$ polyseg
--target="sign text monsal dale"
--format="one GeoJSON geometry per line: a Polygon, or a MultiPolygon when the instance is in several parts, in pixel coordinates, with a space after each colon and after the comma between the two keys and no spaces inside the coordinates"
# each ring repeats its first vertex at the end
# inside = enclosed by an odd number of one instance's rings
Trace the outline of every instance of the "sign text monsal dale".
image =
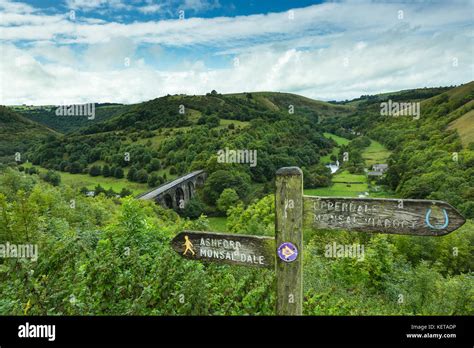
{"type": "Polygon", "coordinates": [[[270,268],[274,267],[274,238],[270,237],[231,234],[227,234],[212,232],[183,231],[174,238],[171,243],[174,250],[186,258],[197,260],[214,262],[270,268]]]}

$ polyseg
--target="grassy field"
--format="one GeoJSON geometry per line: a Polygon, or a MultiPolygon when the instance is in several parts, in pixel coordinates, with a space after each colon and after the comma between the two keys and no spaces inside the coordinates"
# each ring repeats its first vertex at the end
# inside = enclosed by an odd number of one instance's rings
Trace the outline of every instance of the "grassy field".
{"type": "Polygon", "coordinates": [[[305,189],[304,193],[308,195],[323,196],[346,197],[356,197],[361,194],[368,191],[368,187],[367,180],[365,175],[357,174],[352,174],[345,170],[334,174],[333,179],[334,184],[332,186],[313,189],[305,189]],[[357,182],[357,184],[350,184],[354,182],[357,182]]]}
{"type": "Polygon", "coordinates": [[[368,190],[367,184],[348,184],[336,183],[331,186],[327,187],[312,189],[305,189],[303,193],[307,195],[318,196],[344,197],[356,197],[361,194],[368,190]]]}
{"type": "Polygon", "coordinates": [[[331,133],[323,133],[324,137],[329,138],[327,139],[332,139],[339,145],[347,145],[350,141],[350,140],[336,135],[331,133]]]}
{"type": "Polygon", "coordinates": [[[200,111],[188,108],[187,107],[186,112],[188,120],[190,120],[193,124],[197,124],[198,121],[201,116],[202,115],[200,111]]]}
{"type": "Polygon", "coordinates": [[[226,226],[227,220],[227,218],[225,217],[208,217],[209,223],[212,231],[219,232],[227,232],[226,226]]]}
{"type": "MultiPolygon", "coordinates": [[[[157,131],[152,132],[155,134],[153,137],[139,139],[134,142],[130,140],[124,143],[137,144],[149,146],[153,149],[157,150],[162,142],[167,138],[173,136],[176,132],[181,131],[187,131],[193,128],[188,126],[189,127],[169,128],[163,128],[162,134],[157,131]],[[168,131],[169,135],[165,135],[168,131]]],[[[241,129],[247,127],[250,123],[246,121],[232,120],[224,119],[220,119],[220,124],[219,129],[226,128],[233,123],[236,129],[241,129]]],[[[192,122],[196,124],[201,114],[195,110],[190,110],[191,116],[189,116],[192,122]]]]}
{"type": "Polygon", "coordinates": [[[316,196],[339,197],[357,197],[365,192],[369,192],[369,195],[368,194],[367,198],[396,198],[394,195],[384,191],[376,192],[371,192],[370,193],[366,184],[339,184],[337,183],[330,187],[311,189],[305,189],[304,192],[305,195],[316,196]]]}
{"type": "Polygon", "coordinates": [[[470,142],[474,142],[474,110],[471,110],[450,124],[449,129],[456,129],[461,139],[462,145],[466,149],[470,142]]]}
{"type": "Polygon", "coordinates": [[[376,141],[371,140],[371,144],[363,150],[362,156],[364,159],[367,166],[371,166],[378,163],[386,163],[389,156],[390,156],[391,152],[386,149],[383,145],[376,141]]]}
{"type": "Polygon", "coordinates": [[[133,144],[139,144],[143,145],[150,144],[150,146],[151,148],[156,150],[158,149],[160,144],[163,140],[167,138],[168,137],[163,134],[159,134],[156,132],[155,131],[155,136],[148,138],[139,139],[133,144]]]}
{"type": "Polygon", "coordinates": [[[231,124],[234,124],[236,128],[242,128],[246,127],[251,123],[247,121],[232,120],[228,119],[220,119],[220,127],[226,127],[231,124]]]}
{"type": "MultiPolygon", "coordinates": [[[[389,156],[390,156],[391,152],[385,148],[382,144],[376,141],[371,140],[371,144],[363,150],[362,156],[364,159],[367,166],[371,166],[377,163],[386,163],[389,156]]],[[[329,139],[333,139],[338,145],[347,145],[350,141],[349,139],[341,137],[331,133],[323,133],[324,136],[329,139]]],[[[327,163],[331,162],[330,157],[332,154],[337,155],[339,150],[336,146],[329,155],[324,156],[320,158],[322,163],[327,163]]],[[[365,181],[363,180],[344,180],[342,177],[337,179],[340,181],[365,181]]]]}
{"type": "Polygon", "coordinates": [[[343,171],[337,172],[333,177],[333,182],[338,182],[349,183],[353,182],[362,183],[366,183],[366,176],[363,174],[351,174],[349,171],[345,170],[343,171]]]}
{"type": "Polygon", "coordinates": [[[323,156],[320,158],[320,162],[324,164],[328,164],[332,162],[330,158],[332,154],[333,155],[337,156],[339,152],[339,148],[335,147],[332,150],[332,152],[330,154],[323,156]]]}
{"type": "MultiPolygon", "coordinates": [[[[124,188],[131,190],[135,194],[139,194],[146,191],[151,189],[145,184],[131,182],[124,178],[123,179],[119,179],[111,177],[107,177],[99,176],[93,177],[87,174],[72,174],[58,171],[61,177],[61,183],[77,188],[87,187],[88,189],[93,190],[95,186],[99,184],[105,189],[107,190],[111,188],[118,193],[124,188]]],[[[47,170],[38,166],[34,166],[39,170],[40,174],[46,172],[47,170]]],[[[21,165],[26,168],[31,167],[31,163],[25,163],[21,165]]]]}
{"type": "Polygon", "coordinates": [[[100,184],[103,188],[108,189],[112,188],[116,192],[120,192],[124,188],[131,190],[134,194],[138,194],[146,191],[151,189],[145,184],[131,182],[125,179],[120,179],[108,177],[99,176],[93,177],[87,174],[73,174],[62,172],[58,172],[61,176],[62,183],[78,188],[85,187],[92,190],[96,185],[100,184]]]}
{"type": "MultiPolygon", "coordinates": [[[[351,140],[329,133],[325,132],[327,133],[323,133],[324,137],[329,138],[327,139],[332,139],[339,145],[344,145],[348,144],[351,140]]],[[[335,155],[337,156],[339,152],[339,148],[338,147],[334,147],[331,152],[330,154],[323,156],[320,158],[320,162],[324,164],[328,164],[331,163],[331,158],[330,160],[331,155],[335,155]]]]}
{"type": "MultiPolygon", "coordinates": [[[[365,174],[352,174],[347,171],[342,171],[334,174],[332,181],[334,183],[331,187],[327,187],[312,189],[305,189],[303,194],[315,196],[352,197],[356,197],[370,191],[369,190],[367,179],[365,174]]],[[[390,155],[390,152],[383,145],[376,141],[371,140],[371,144],[364,150],[362,155],[365,161],[366,166],[370,166],[376,163],[385,163],[390,155]]],[[[329,133],[324,133],[325,138],[332,138],[339,145],[347,145],[351,140],[329,133]]],[[[370,192],[368,197],[375,198],[383,198],[394,197],[389,193],[382,191],[380,192],[370,192]]],[[[331,154],[338,154],[339,148],[335,147],[332,151],[332,153],[320,158],[322,163],[327,163],[331,162],[330,158],[331,154]]]]}

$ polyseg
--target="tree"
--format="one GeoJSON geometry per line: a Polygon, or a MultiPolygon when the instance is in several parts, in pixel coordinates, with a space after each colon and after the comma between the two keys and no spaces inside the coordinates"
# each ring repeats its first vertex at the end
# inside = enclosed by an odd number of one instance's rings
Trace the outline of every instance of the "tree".
{"type": "Polygon", "coordinates": [[[95,196],[97,196],[101,193],[106,193],[106,191],[99,183],[95,188],[94,190],[95,194],[95,196]]]}
{"type": "Polygon", "coordinates": [[[152,173],[148,178],[148,186],[152,188],[157,186],[161,183],[160,180],[160,176],[156,173],[152,173]]]}
{"type": "Polygon", "coordinates": [[[146,170],[144,169],[142,169],[138,171],[135,176],[135,181],[139,182],[140,183],[146,183],[148,180],[148,174],[146,170]]]}
{"type": "Polygon", "coordinates": [[[220,120],[218,116],[216,115],[202,115],[198,120],[198,122],[196,122],[200,125],[207,125],[209,128],[213,128],[219,126],[220,122],[220,120]]]}
{"type": "Polygon", "coordinates": [[[162,177],[164,176],[158,176],[157,185],[160,185],[164,183],[165,181],[166,180],[162,177]]]}
{"type": "Polygon", "coordinates": [[[100,175],[102,171],[101,172],[101,167],[97,165],[93,165],[90,169],[89,171],[89,175],[95,177],[95,176],[99,176],[100,175]]]}
{"type": "Polygon", "coordinates": [[[227,212],[228,216],[227,221],[227,227],[230,232],[263,235],[274,235],[275,215],[275,202],[274,195],[268,195],[261,199],[252,203],[246,208],[241,204],[230,207],[227,212]]]}
{"type": "Polygon", "coordinates": [[[170,175],[175,175],[177,174],[177,170],[176,167],[172,166],[169,168],[169,171],[170,175]]]}
{"type": "Polygon", "coordinates": [[[147,171],[150,172],[156,171],[160,169],[161,167],[161,163],[159,159],[155,158],[153,158],[150,162],[147,167],[147,171]]]}
{"type": "Polygon", "coordinates": [[[27,173],[31,175],[34,174],[38,174],[39,172],[37,168],[33,166],[26,170],[27,173]]]}
{"type": "Polygon", "coordinates": [[[239,197],[235,190],[231,188],[227,188],[222,191],[222,192],[218,200],[217,201],[217,206],[220,211],[225,214],[230,207],[236,205],[239,201],[239,197]]]}
{"type": "Polygon", "coordinates": [[[233,172],[225,170],[217,170],[208,177],[205,184],[203,189],[203,193],[205,201],[209,203],[214,205],[224,189],[229,188],[233,188],[238,194],[240,198],[246,197],[250,188],[250,179],[248,175],[241,173],[237,172],[233,172]]]}
{"type": "Polygon", "coordinates": [[[114,172],[114,177],[120,179],[124,177],[124,172],[122,168],[121,167],[117,167],[114,172]]]}
{"type": "Polygon", "coordinates": [[[304,187],[309,188],[326,187],[331,185],[331,173],[330,169],[323,165],[319,164],[309,169],[303,168],[304,187]]]}
{"type": "Polygon", "coordinates": [[[111,170],[110,168],[106,163],[103,167],[102,171],[102,175],[105,177],[107,177],[111,176],[111,170]]]}
{"type": "Polygon", "coordinates": [[[83,168],[81,164],[78,162],[73,162],[70,166],[70,173],[73,174],[81,173],[83,168]]]}
{"type": "Polygon", "coordinates": [[[58,186],[60,184],[61,180],[61,176],[57,172],[52,170],[48,170],[46,174],[43,176],[43,180],[50,183],[54,186],[58,186]]]}
{"type": "Polygon", "coordinates": [[[205,124],[210,128],[218,127],[220,125],[220,121],[219,117],[215,115],[211,115],[211,116],[206,117],[205,124]]]}
{"type": "Polygon", "coordinates": [[[122,189],[119,194],[122,198],[125,197],[132,195],[133,193],[132,191],[126,188],[122,188],[122,189]]]}
{"type": "Polygon", "coordinates": [[[181,215],[185,217],[187,217],[193,219],[199,218],[204,211],[205,210],[205,206],[204,205],[198,198],[194,197],[188,202],[183,210],[182,209],[181,215]]]}
{"type": "Polygon", "coordinates": [[[68,161],[62,161],[59,166],[59,170],[62,171],[68,171],[70,164],[68,161]]]}
{"type": "Polygon", "coordinates": [[[133,165],[129,170],[127,174],[127,179],[130,181],[135,181],[136,179],[137,170],[133,165]]]}

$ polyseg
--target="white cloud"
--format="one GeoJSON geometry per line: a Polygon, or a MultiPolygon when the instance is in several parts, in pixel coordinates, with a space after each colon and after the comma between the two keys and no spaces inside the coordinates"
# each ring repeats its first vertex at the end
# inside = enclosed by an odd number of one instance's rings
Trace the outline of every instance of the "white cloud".
{"type": "Polygon", "coordinates": [[[86,11],[91,11],[100,9],[108,7],[108,8],[117,10],[120,9],[131,9],[132,7],[126,4],[126,2],[122,0],[66,0],[66,6],[71,9],[76,10],[86,11]]]}
{"type": "Polygon", "coordinates": [[[196,12],[202,12],[217,8],[221,6],[218,0],[211,1],[207,0],[184,0],[184,2],[178,7],[184,10],[190,10],[196,12]]]}
{"type": "Polygon", "coordinates": [[[77,18],[75,23],[60,15],[44,15],[30,7],[7,5],[10,24],[3,26],[0,35],[3,40],[0,76],[4,84],[0,102],[4,104],[32,103],[39,104],[66,102],[138,102],[170,93],[202,94],[214,89],[223,93],[266,90],[292,92],[319,99],[343,99],[356,97],[365,94],[419,87],[457,84],[473,80],[474,63],[471,50],[473,39],[471,14],[465,9],[474,3],[470,1],[462,3],[443,3],[438,6],[429,6],[425,4],[407,4],[330,3],[294,10],[294,20],[289,19],[286,12],[263,15],[140,22],[125,24],[77,18]],[[217,69],[207,65],[205,58],[186,59],[165,70],[145,63],[144,50],[153,57],[153,61],[160,60],[170,47],[206,47],[208,55],[228,57],[228,67],[217,69]],[[404,20],[397,19],[400,8],[404,10],[404,20]],[[239,58],[239,67],[233,67],[233,57],[239,58]],[[141,51],[143,43],[155,43],[141,51]],[[130,66],[124,66],[124,58],[130,58],[130,66]],[[22,26],[10,26],[14,20],[22,26]],[[29,44],[17,45],[20,40],[29,44]],[[456,58],[458,66],[452,65],[456,58]]]}
{"type": "Polygon", "coordinates": [[[136,47],[135,43],[131,40],[127,38],[121,38],[115,37],[108,42],[89,45],[82,57],[82,63],[90,70],[98,71],[109,70],[119,70],[124,67],[127,61],[130,62],[134,60],[136,47]]]}
{"type": "Polygon", "coordinates": [[[163,6],[159,4],[150,4],[144,6],[138,7],[138,11],[144,13],[144,14],[148,14],[155,13],[161,10],[162,10],[163,6]]]}
{"type": "Polygon", "coordinates": [[[19,2],[14,2],[7,0],[0,0],[0,7],[2,10],[2,12],[13,13],[29,13],[34,12],[34,8],[30,5],[19,2]]]}
{"type": "MultiPolygon", "coordinates": [[[[368,32],[374,37],[378,32],[390,26],[399,27],[404,23],[409,23],[409,28],[413,30],[421,26],[427,31],[461,21],[472,21],[470,13],[461,5],[455,6],[448,3],[438,7],[428,7],[415,16],[412,12],[416,11],[416,5],[405,4],[405,20],[399,20],[396,14],[401,4],[381,4],[327,3],[294,10],[294,20],[289,19],[287,12],[234,17],[196,18],[141,22],[126,24],[111,22],[94,25],[84,22],[79,16],[73,26],[66,18],[60,23],[46,18],[39,33],[36,26],[25,18],[25,23],[31,24],[22,28],[4,27],[0,37],[5,40],[31,40],[46,39],[57,35],[57,41],[88,43],[107,41],[114,36],[126,36],[138,42],[150,42],[176,46],[182,46],[194,44],[224,44],[231,47],[232,41],[263,39],[271,41],[280,36],[306,35],[314,32],[323,37],[332,31],[348,33],[348,31],[368,32]]],[[[106,0],[96,0],[97,4],[106,0]]]]}

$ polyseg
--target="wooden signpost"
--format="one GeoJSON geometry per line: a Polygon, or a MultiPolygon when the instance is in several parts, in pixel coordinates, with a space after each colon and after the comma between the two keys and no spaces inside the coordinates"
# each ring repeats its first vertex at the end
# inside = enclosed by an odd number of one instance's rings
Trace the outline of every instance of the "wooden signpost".
{"type": "Polygon", "coordinates": [[[427,236],[439,236],[447,234],[459,228],[466,222],[457,210],[447,203],[434,200],[352,198],[304,196],[303,192],[303,173],[298,167],[286,167],[278,170],[276,174],[275,213],[275,238],[268,237],[208,232],[182,231],[172,240],[171,245],[175,251],[185,258],[207,262],[216,262],[228,264],[271,268],[275,268],[277,280],[276,315],[302,315],[303,293],[303,227],[318,229],[337,229],[352,232],[365,232],[427,236]]]}
{"type": "Polygon", "coordinates": [[[172,240],[171,245],[176,252],[188,259],[239,265],[274,268],[274,238],[271,237],[229,234],[210,232],[185,231],[180,233],[172,240]]]}
{"type": "Polygon", "coordinates": [[[338,229],[344,229],[350,231],[370,232],[392,234],[399,234],[433,236],[445,235],[460,227],[466,220],[449,204],[441,201],[431,200],[399,199],[338,198],[334,197],[318,197],[304,196],[304,221],[306,226],[313,226],[317,228],[338,229]]]}
{"type": "Polygon", "coordinates": [[[275,215],[275,232],[277,252],[276,253],[277,298],[276,303],[276,313],[280,315],[302,315],[303,291],[303,279],[302,264],[303,242],[302,224],[303,220],[303,175],[301,169],[294,167],[286,167],[278,170],[276,174],[275,215]],[[286,246],[289,246],[287,253],[291,255],[285,259],[286,254],[284,250],[286,246]]]}

